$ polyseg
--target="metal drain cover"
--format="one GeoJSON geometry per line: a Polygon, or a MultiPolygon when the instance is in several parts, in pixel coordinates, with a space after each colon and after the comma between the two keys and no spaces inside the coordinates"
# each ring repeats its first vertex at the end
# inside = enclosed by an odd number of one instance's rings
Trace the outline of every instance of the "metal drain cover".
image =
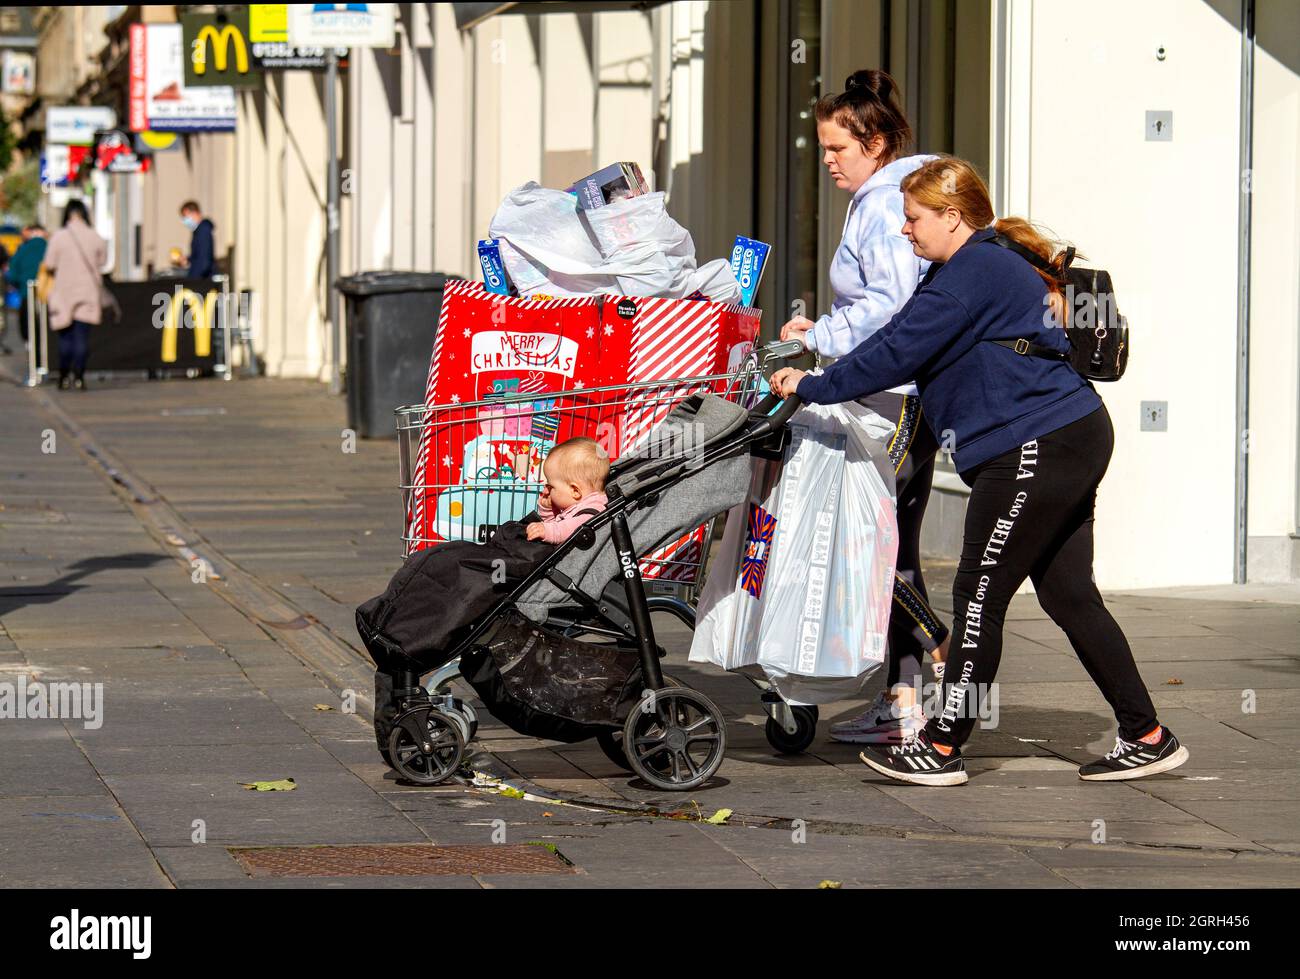
{"type": "Polygon", "coordinates": [[[376,845],[232,848],[227,849],[251,877],[439,876],[444,875],[528,874],[574,874],[574,867],[547,846],[524,844],[501,844],[497,845],[376,845]]]}

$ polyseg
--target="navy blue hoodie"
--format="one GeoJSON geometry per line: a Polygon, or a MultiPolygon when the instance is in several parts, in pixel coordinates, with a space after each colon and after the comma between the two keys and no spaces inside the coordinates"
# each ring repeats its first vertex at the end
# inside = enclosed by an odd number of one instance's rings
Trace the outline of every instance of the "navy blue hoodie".
{"type": "Polygon", "coordinates": [[[909,300],[886,325],[819,375],[802,378],[796,392],[805,401],[821,404],[839,403],[877,393],[915,378],[920,392],[923,412],[940,443],[954,448],[954,463],[960,473],[1087,416],[1103,403],[1092,388],[1068,363],[1024,355],[986,340],[1026,338],[1065,352],[1070,344],[1063,330],[1045,325],[1047,286],[1025,259],[997,245],[983,244],[995,232],[985,229],[975,232],[946,264],[934,266],[909,300]]]}

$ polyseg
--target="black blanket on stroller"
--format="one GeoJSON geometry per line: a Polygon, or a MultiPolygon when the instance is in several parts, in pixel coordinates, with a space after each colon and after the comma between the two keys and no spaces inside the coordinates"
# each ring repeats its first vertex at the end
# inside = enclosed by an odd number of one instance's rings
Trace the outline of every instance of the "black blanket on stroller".
{"type": "Polygon", "coordinates": [[[405,671],[424,673],[441,666],[475,623],[554,550],[554,545],[527,540],[523,523],[511,521],[502,524],[486,544],[464,541],[445,542],[413,553],[390,581],[385,591],[356,608],[357,630],[376,666],[384,673],[396,674],[405,671]]]}

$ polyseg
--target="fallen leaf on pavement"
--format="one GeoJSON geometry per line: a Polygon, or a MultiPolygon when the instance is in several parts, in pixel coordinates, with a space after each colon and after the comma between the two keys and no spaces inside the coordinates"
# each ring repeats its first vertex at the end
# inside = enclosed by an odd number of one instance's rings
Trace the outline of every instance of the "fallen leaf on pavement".
{"type": "Polygon", "coordinates": [[[326,704],[315,704],[313,709],[317,711],[332,711],[335,709],[331,706],[326,704]]]}
{"type": "Polygon", "coordinates": [[[705,820],[706,823],[714,825],[721,825],[725,824],[732,814],[733,810],[729,808],[721,808],[715,812],[712,816],[705,820]]]}
{"type": "Polygon", "coordinates": [[[1166,681],[1166,685],[1182,685],[1183,681],[1179,678],[1173,677],[1166,681]]]}
{"type": "Polygon", "coordinates": [[[245,782],[238,783],[243,787],[249,790],[260,791],[291,791],[296,789],[296,784],[293,778],[287,778],[278,780],[245,782]]]}
{"type": "Polygon", "coordinates": [[[825,879],[820,881],[818,885],[819,889],[841,889],[841,882],[833,880],[825,879]]]}

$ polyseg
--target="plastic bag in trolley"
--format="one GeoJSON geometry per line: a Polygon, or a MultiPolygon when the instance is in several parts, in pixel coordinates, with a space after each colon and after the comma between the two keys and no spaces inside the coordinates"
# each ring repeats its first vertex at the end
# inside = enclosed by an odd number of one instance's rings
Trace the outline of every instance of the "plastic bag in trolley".
{"type": "Polygon", "coordinates": [[[754,458],[749,502],[729,512],[723,539],[699,601],[699,617],[689,659],[765,676],[789,702],[824,703],[854,695],[862,680],[884,661],[897,547],[897,530],[892,472],[884,442],[893,426],[856,402],[830,406],[806,405],[790,421],[791,438],[781,461],[754,458]]]}

